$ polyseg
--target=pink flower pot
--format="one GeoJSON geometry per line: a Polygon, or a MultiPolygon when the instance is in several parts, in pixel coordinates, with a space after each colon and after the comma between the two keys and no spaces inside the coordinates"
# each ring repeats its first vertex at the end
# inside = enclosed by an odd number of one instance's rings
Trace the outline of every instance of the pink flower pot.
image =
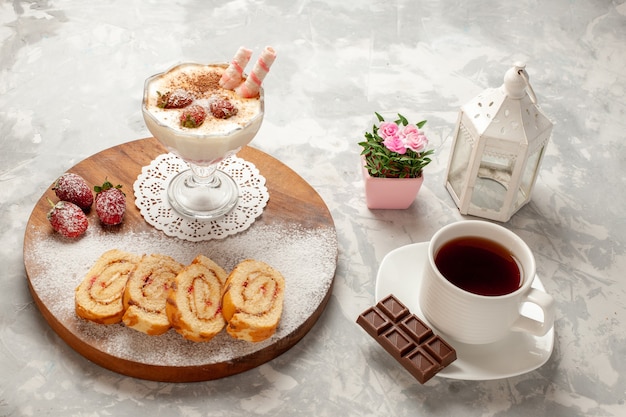
{"type": "Polygon", "coordinates": [[[385,178],[371,177],[363,165],[362,172],[365,184],[366,199],[367,207],[371,209],[406,209],[413,203],[422,185],[424,179],[424,175],[417,178],[385,178]]]}

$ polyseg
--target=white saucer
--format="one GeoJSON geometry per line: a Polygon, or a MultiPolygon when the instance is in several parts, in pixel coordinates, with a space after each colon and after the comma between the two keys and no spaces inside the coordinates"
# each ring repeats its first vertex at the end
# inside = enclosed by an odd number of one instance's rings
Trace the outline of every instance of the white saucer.
{"type": "MultiPolygon", "coordinates": [[[[512,332],[504,340],[484,345],[471,345],[457,342],[433,328],[434,332],[440,334],[457,350],[457,360],[436,375],[442,377],[466,380],[487,380],[511,377],[529,372],[543,365],[549,358],[552,352],[554,340],[554,327],[542,338],[519,332],[512,332]]],[[[419,293],[421,286],[421,272],[427,259],[428,242],[407,245],[394,250],[387,254],[382,261],[377,276],[375,295],[377,302],[388,295],[393,294],[406,305],[408,309],[429,324],[425,319],[419,305],[419,293]]],[[[537,306],[524,304],[522,308],[523,314],[539,320],[541,313],[537,306]]],[[[537,276],[533,283],[533,287],[544,290],[541,282],[537,276]]]]}

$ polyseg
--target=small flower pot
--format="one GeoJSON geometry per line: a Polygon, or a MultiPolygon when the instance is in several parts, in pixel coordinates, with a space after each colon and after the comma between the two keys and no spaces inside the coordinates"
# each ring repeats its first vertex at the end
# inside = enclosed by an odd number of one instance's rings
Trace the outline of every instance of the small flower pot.
{"type": "Polygon", "coordinates": [[[366,201],[368,209],[406,209],[413,203],[422,185],[424,178],[423,172],[420,177],[414,178],[387,178],[371,177],[362,163],[362,172],[365,184],[366,201]]]}

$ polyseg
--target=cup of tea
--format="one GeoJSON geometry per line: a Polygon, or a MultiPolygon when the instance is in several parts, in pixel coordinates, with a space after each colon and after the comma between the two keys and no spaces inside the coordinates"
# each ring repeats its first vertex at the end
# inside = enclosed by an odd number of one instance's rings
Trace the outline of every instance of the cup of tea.
{"type": "Polygon", "coordinates": [[[423,276],[419,302],[426,319],[436,328],[452,339],[469,344],[483,344],[495,342],[504,338],[512,331],[527,332],[536,336],[543,336],[552,328],[554,317],[554,300],[550,295],[531,286],[536,274],[535,260],[531,250],[521,238],[504,227],[485,221],[468,220],[450,224],[437,231],[429,243],[427,260],[423,276]],[[543,318],[539,320],[522,315],[520,311],[524,303],[536,304],[543,313],[543,318]]]}

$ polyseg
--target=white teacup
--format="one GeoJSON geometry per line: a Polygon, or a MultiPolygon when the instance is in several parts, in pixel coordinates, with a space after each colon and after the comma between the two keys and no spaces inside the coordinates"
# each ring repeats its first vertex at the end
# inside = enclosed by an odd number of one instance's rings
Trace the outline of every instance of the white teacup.
{"type": "MultiPolygon", "coordinates": [[[[428,246],[428,259],[425,267],[420,294],[420,307],[426,318],[433,326],[452,339],[469,344],[485,344],[501,340],[513,331],[527,332],[537,336],[543,336],[551,329],[554,319],[554,301],[551,296],[531,286],[536,274],[535,260],[530,249],[520,237],[503,227],[489,222],[488,221],[461,221],[447,225],[435,233],[428,246]],[[480,262],[480,252],[472,253],[468,260],[463,261],[460,253],[450,253],[455,263],[442,263],[441,249],[463,251],[468,249],[460,248],[459,239],[464,239],[471,244],[475,238],[488,240],[495,243],[512,256],[519,272],[517,285],[504,294],[496,295],[484,295],[484,291],[478,291],[474,284],[483,280],[489,275],[493,275],[492,279],[500,280],[499,276],[508,276],[510,280],[513,275],[499,273],[493,274],[492,262],[480,262]],[[543,312],[543,320],[539,321],[520,314],[523,303],[533,303],[540,307],[543,312]],[[465,283],[459,281],[455,284],[445,277],[440,269],[444,270],[453,279],[468,279],[466,289],[459,288],[465,283]],[[438,256],[441,268],[437,268],[436,257],[438,256]],[[453,265],[452,271],[446,265],[453,265]],[[487,270],[477,271],[486,266],[487,270]]],[[[496,282],[487,284],[486,290],[500,285],[496,282]]]]}

